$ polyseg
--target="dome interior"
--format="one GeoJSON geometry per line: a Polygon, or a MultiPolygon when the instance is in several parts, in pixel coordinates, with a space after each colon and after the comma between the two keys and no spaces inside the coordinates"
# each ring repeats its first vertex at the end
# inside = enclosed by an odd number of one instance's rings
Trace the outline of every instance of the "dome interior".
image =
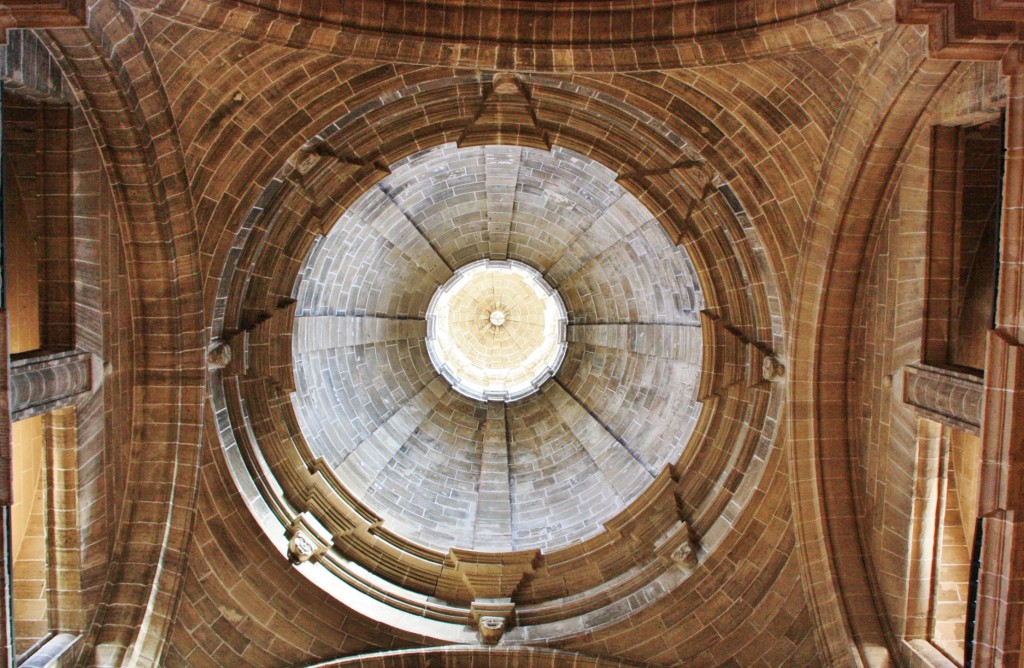
{"type": "Polygon", "coordinates": [[[461,148],[449,144],[415,154],[391,166],[392,173],[355,202],[311,251],[298,279],[293,346],[296,414],[314,456],[323,458],[346,487],[383,518],[385,527],[415,543],[444,552],[452,547],[485,551],[561,548],[595,535],[682,454],[701,409],[695,397],[701,359],[700,288],[687,251],[673,244],[658,221],[597,162],[557,146],[550,151],[504,146],[461,148]],[[498,366],[523,359],[534,364],[502,389],[466,391],[459,381],[490,355],[498,366]],[[438,362],[439,352],[458,353],[459,361],[438,362]],[[430,309],[442,303],[449,317],[440,320],[430,309]],[[459,282],[468,273],[470,289],[459,282]],[[506,317],[499,327],[490,318],[506,317]]]}

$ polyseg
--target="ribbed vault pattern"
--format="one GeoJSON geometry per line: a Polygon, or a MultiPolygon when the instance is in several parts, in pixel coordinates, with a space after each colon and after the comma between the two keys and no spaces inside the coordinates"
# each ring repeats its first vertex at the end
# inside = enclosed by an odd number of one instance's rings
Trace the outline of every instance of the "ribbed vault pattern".
{"type": "Polygon", "coordinates": [[[298,279],[293,346],[296,413],[311,450],[397,534],[428,547],[500,551],[563,547],[593,535],[646,488],[666,465],[679,459],[700,414],[695,398],[701,355],[700,312],[703,300],[690,259],[643,206],[615,182],[615,174],[592,160],[558,146],[549,151],[503,146],[460,148],[450,144],[413,155],[391,166],[391,174],[365,193],[312,248],[298,279]],[[561,368],[536,394],[508,404],[475,400],[457,393],[430,362],[425,343],[427,309],[433,295],[460,267],[483,259],[519,261],[540,272],[566,303],[568,348],[561,368]]]}

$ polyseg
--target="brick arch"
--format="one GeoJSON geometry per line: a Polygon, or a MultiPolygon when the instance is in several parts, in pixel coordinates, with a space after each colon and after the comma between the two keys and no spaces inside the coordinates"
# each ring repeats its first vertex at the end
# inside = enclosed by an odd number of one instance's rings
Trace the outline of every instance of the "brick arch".
{"type": "Polygon", "coordinates": [[[138,355],[136,373],[137,409],[133,431],[133,457],[128,476],[129,493],[115,541],[113,562],[134,566],[111,571],[103,608],[88,636],[86,650],[98,665],[156,665],[160,660],[180,591],[196,493],[205,353],[198,275],[193,262],[197,254],[191,200],[185,184],[180,153],[161,92],[159,79],[130,18],[115,1],[97,0],[90,5],[88,28],[50,32],[53,56],[78,96],[99,148],[114,197],[117,220],[126,243],[138,355]]]}
{"type": "Polygon", "coordinates": [[[410,12],[388,11],[381,2],[352,3],[352,10],[335,10],[339,6],[319,0],[298,0],[288,3],[259,0],[207,0],[176,7],[157,0],[132,0],[132,4],[185,24],[226,31],[245,38],[373,61],[510,71],[561,72],[637,71],[712,64],[768,57],[845,43],[884,28],[893,15],[892,4],[884,0],[801,0],[795,3],[767,4],[768,10],[758,9],[754,3],[706,3],[691,1],[660,2],[653,0],[627,8],[641,13],[643,25],[623,22],[616,9],[603,4],[604,12],[595,12],[589,2],[555,8],[545,3],[524,3],[520,6],[494,5],[468,7],[462,3],[407,2],[410,12]]]}
{"type": "Polygon", "coordinates": [[[867,87],[844,109],[845,131],[833,140],[827,168],[820,179],[809,230],[802,244],[797,294],[791,323],[793,345],[789,419],[793,436],[791,469],[799,553],[817,623],[819,643],[832,665],[885,665],[895,645],[879,613],[859,536],[850,479],[847,418],[845,411],[847,359],[854,299],[867,242],[887,185],[900,167],[902,150],[934,96],[954,66],[949,63],[925,61],[926,47],[922,34],[900,28],[863,76],[880,82],[875,88],[867,87]],[[849,164],[862,165],[850,171],[849,164]]]}
{"type": "Polygon", "coordinates": [[[631,668],[643,665],[621,660],[611,659],[549,648],[513,647],[484,647],[447,646],[435,648],[383,652],[354,656],[318,664],[319,668],[383,668],[396,665],[420,668],[455,668],[469,664],[490,668],[557,668],[569,665],[579,668],[631,668]]]}

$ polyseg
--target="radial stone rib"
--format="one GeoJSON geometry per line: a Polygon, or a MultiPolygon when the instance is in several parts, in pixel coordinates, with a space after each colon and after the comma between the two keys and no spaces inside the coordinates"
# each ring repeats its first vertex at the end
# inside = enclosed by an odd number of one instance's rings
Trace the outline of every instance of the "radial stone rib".
{"type": "Polygon", "coordinates": [[[424,320],[405,318],[393,318],[370,316],[334,315],[299,317],[295,319],[295,337],[293,347],[294,353],[298,355],[311,352],[355,346],[404,340],[420,340],[426,335],[426,324],[424,320]]]}
{"type": "Polygon", "coordinates": [[[630,499],[644,489],[654,476],[642,464],[610,430],[606,425],[601,422],[574,396],[564,388],[561,383],[550,384],[550,390],[545,389],[545,395],[549,396],[561,419],[580,443],[605,477],[623,499],[630,499]]]}
{"type": "Polygon", "coordinates": [[[511,226],[514,209],[520,162],[522,149],[518,147],[489,147],[485,147],[486,190],[488,223],[487,230],[488,253],[491,260],[507,260],[511,226]]]}
{"type": "Polygon", "coordinates": [[[702,340],[699,320],[691,324],[659,323],[639,324],[635,323],[609,324],[572,324],[567,329],[567,340],[571,343],[579,343],[589,346],[624,351],[631,353],[670,360],[690,363],[696,366],[700,365],[702,340]]]}
{"type": "Polygon", "coordinates": [[[427,418],[444,392],[448,391],[446,382],[442,377],[438,376],[397,411],[375,429],[371,435],[359,444],[334,471],[351,492],[362,496],[403,445],[427,418]]]}
{"type": "Polygon", "coordinates": [[[415,258],[418,264],[429,270],[440,284],[447,280],[454,271],[452,264],[441,254],[437,247],[423,232],[411,217],[401,208],[390,194],[378,185],[375,193],[380,193],[379,203],[375,201],[373,210],[367,212],[367,216],[374,216],[371,223],[374,228],[380,230],[385,238],[411,257],[415,258]]]}
{"type": "Polygon", "coordinates": [[[486,417],[481,424],[480,435],[481,464],[474,532],[474,549],[486,551],[512,551],[511,503],[509,479],[509,467],[504,402],[488,402],[486,417]]]}
{"type": "Polygon", "coordinates": [[[547,276],[552,269],[557,266],[571,249],[576,245],[578,241],[589,233],[594,226],[595,222],[601,219],[609,209],[617,203],[626,192],[622,191],[610,202],[590,218],[589,222],[570,239],[564,246],[562,250],[551,264],[543,270],[543,275],[547,276]]]}
{"type": "Polygon", "coordinates": [[[601,256],[606,251],[649,221],[651,216],[632,196],[627,194],[617,199],[592,221],[584,234],[580,235],[569,244],[560,256],[545,272],[545,276],[553,285],[558,286],[571,279],[590,261],[601,256]]]}

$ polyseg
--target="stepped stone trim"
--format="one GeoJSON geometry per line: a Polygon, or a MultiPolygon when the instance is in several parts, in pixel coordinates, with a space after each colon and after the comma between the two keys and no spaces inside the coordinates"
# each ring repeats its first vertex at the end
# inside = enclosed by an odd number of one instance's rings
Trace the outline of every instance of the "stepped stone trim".
{"type": "Polygon", "coordinates": [[[445,387],[445,380],[438,376],[385,421],[374,430],[370,437],[359,443],[334,470],[345,485],[356,495],[363,495],[403,445],[422,424],[436,404],[445,387]]]}
{"type": "Polygon", "coordinates": [[[460,147],[512,144],[531,147],[550,151],[552,147],[547,131],[540,125],[529,91],[522,81],[515,77],[497,78],[483,97],[476,112],[456,143],[460,147]]]}
{"type": "Polygon", "coordinates": [[[715,397],[721,398],[733,387],[740,385],[751,387],[765,380],[763,372],[765,358],[771,354],[762,346],[750,341],[743,333],[710,311],[701,311],[702,329],[705,339],[703,350],[702,370],[697,398],[703,401],[715,397]]]}
{"type": "Polygon", "coordinates": [[[655,477],[627,446],[619,436],[612,432],[608,425],[600,421],[590,409],[557,381],[546,389],[546,393],[551,397],[560,419],[569,429],[601,471],[605,478],[623,499],[633,498],[655,477]]]}

